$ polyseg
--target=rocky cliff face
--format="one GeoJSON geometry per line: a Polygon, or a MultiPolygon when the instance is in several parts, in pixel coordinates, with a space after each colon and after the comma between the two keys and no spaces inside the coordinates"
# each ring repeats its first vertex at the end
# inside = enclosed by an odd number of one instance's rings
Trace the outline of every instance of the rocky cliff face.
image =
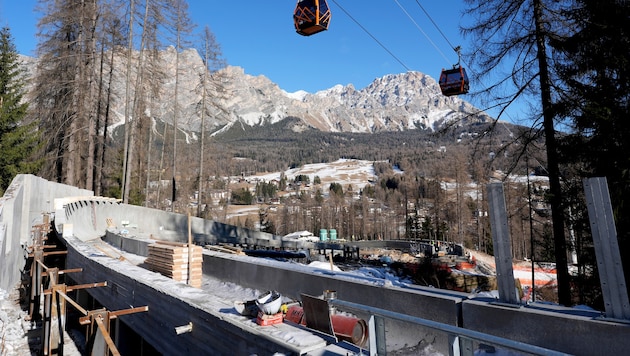
{"type": "MultiPolygon", "coordinates": [[[[299,118],[290,128],[298,132],[307,128],[312,128],[326,132],[342,132],[373,133],[386,131],[419,130],[435,130],[447,123],[461,125],[489,121],[488,116],[460,98],[442,96],[437,82],[429,76],[416,72],[388,75],[375,80],[365,88],[358,90],[350,84],[345,86],[340,85],[315,93],[300,92],[288,93],[264,76],[253,76],[245,74],[242,68],[229,66],[221,71],[220,82],[225,94],[218,94],[215,84],[207,89],[213,102],[207,111],[205,127],[217,134],[233,125],[245,125],[252,126],[276,123],[290,117],[299,118]]],[[[201,94],[200,83],[205,66],[195,50],[187,50],[181,53],[179,60],[178,117],[177,123],[181,130],[199,131],[201,94]]],[[[158,99],[148,112],[155,119],[173,123],[176,51],[171,47],[161,53],[160,58],[165,74],[158,99]]],[[[114,97],[121,98],[112,106],[121,124],[124,116],[125,79],[123,61],[118,59],[114,87],[114,97]]],[[[35,60],[24,60],[32,74],[35,60]]]]}
{"type": "Polygon", "coordinates": [[[344,86],[338,85],[332,88],[315,93],[298,92],[294,93],[287,93],[263,76],[253,77],[245,74],[242,68],[230,67],[225,70],[229,73],[229,91],[236,94],[224,103],[235,118],[230,122],[240,121],[250,125],[259,125],[268,122],[276,122],[290,116],[300,118],[303,125],[295,125],[293,130],[299,130],[304,127],[310,127],[327,132],[353,132],[370,133],[384,131],[397,131],[414,129],[433,130],[442,127],[445,123],[457,120],[461,126],[473,122],[482,122],[490,120],[488,116],[460,98],[443,96],[436,81],[427,75],[417,72],[410,72],[386,76],[375,80],[365,88],[358,90],[351,85],[344,86]]]}

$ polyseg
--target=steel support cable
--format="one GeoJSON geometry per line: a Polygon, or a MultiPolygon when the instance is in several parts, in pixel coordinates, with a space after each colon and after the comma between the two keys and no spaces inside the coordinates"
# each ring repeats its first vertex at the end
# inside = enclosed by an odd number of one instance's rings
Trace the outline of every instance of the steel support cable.
{"type": "MultiPolygon", "coordinates": [[[[413,18],[400,3],[398,0],[394,0],[396,3],[406,15],[414,24],[418,30],[422,33],[429,42],[436,50],[445,60],[449,65],[451,64],[446,56],[432,40],[419,25],[413,18]]],[[[438,27],[438,32],[439,30],[441,34],[441,32],[438,27]]],[[[433,23],[432,19],[431,20],[433,23]]]]}
{"type": "Polygon", "coordinates": [[[334,0],[331,1],[338,7],[353,21],[365,32],[378,44],[389,54],[400,64],[406,69],[406,70],[411,72],[412,70],[406,65],[395,55],[382,43],[373,35],[357,20],[347,11],[334,0]]]}
{"type": "MultiPolygon", "coordinates": [[[[474,71],[474,70],[461,60],[460,46],[455,46],[451,43],[447,37],[430,15],[418,0],[415,1],[421,9],[432,23],[444,39],[448,44],[458,55],[458,64],[463,63],[465,67],[468,67],[471,73],[477,78],[479,77],[474,71]]],[[[434,46],[442,55],[448,62],[448,59],[444,55],[430,39],[429,40],[434,46]]],[[[394,0],[403,10],[407,13],[398,2],[398,0],[394,0]]],[[[502,123],[505,128],[511,133],[511,132],[504,123],[502,123]]],[[[414,23],[413,19],[407,14],[414,23]]],[[[505,113],[510,117],[509,113],[505,113]]],[[[485,87],[485,84],[481,84],[485,87]]],[[[421,30],[423,34],[425,33],[421,30]]],[[[426,34],[424,35],[428,38],[426,34]]],[[[502,112],[506,109],[504,108],[502,112]]]]}
{"type": "Polygon", "coordinates": [[[441,35],[453,50],[457,47],[453,45],[442,31],[440,28],[430,15],[426,10],[420,3],[418,0],[416,0],[416,2],[421,9],[432,23],[436,28],[441,35]]]}
{"type": "MultiPolygon", "coordinates": [[[[353,21],[365,32],[378,44],[400,64],[409,72],[414,72],[395,55],[381,42],[373,35],[357,20],[335,0],[330,0],[338,7],[353,21]]],[[[416,0],[416,2],[427,16],[439,32],[449,45],[455,51],[455,47],[451,43],[432,18],[420,3],[416,0]]],[[[425,35],[434,46],[438,52],[440,52],[447,62],[449,61],[444,55],[437,47],[429,38],[426,34],[425,35]]],[[[398,2],[399,1],[395,0],[397,4],[402,8],[405,13],[407,13],[398,2]]],[[[424,34],[420,27],[416,23],[416,25],[421,31],[424,34]]],[[[479,110],[480,113],[484,110],[479,110]]],[[[415,23],[415,21],[411,20],[415,23]]],[[[460,61],[462,60],[458,58],[460,61]]]]}
{"type": "MultiPolygon", "coordinates": [[[[458,64],[463,62],[464,66],[464,67],[468,67],[468,65],[462,61],[458,49],[459,46],[454,46],[450,41],[428,12],[422,5],[419,1],[420,0],[416,0],[417,4],[431,22],[443,38],[451,48],[454,51],[458,53],[458,64]]],[[[474,74],[476,73],[471,73],[474,74]]]]}
{"type": "MultiPolygon", "coordinates": [[[[422,5],[418,0],[416,0],[416,3],[435,27],[447,43],[452,49],[458,53],[458,63],[463,63],[464,67],[468,67],[469,71],[473,74],[475,78],[479,78],[479,75],[476,74],[474,70],[470,67],[462,60],[458,50],[458,46],[454,46],[450,41],[428,12],[422,5]]],[[[506,112],[506,114],[511,120],[510,114],[506,112]]],[[[505,128],[507,129],[506,123],[502,123],[505,128]]],[[[485,88],[487,88],[485,84],[481,83],[485,88]]],[[[505,107],[501,112],[505,111],[505,107]]],[[[397,3],[399,1],[395,0],[397,3]]],[[[512,132],[509,129],[507,130],[512,132]]]]}

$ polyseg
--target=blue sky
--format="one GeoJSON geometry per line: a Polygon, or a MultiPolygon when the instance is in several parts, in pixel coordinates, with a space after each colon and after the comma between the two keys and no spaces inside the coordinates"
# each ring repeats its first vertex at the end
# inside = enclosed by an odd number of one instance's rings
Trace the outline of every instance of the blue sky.
{"type": "MultiPolygon", "coordinates": [[[[362,89],[375,79],[388,74],[402,73],[410,70],[422,72],[437,79],[442,68],[448,68],[457,61],[457,56],[449,44],[461,45],[464,53],[471,50],[459,30],[465,5],[463,0],[421,1],[412,0],[370,1],[342,0],[327,0],[333,14],[329,30],[309,37],[296,34],[291,20],[296,0],[241,1],[189,0],[190,13],[199,33],[207,24],[216,36],[228,65],[241,66],[249,75],[264,75],[288,92],[303,90],[313,93],[340,84],[352,84],[357,89],[362,89]],[[431,19],[425,13],[418,3],[427,11],[431,19]]],[[[19,53],[33,56],[36,46],[35,30],[39,15],[33,11],[37,0],[0,0],[0,23],[10,27],[19,53]]],[[[469,94],[461,98],[476,104],[475,96],[469,94]]],[[[478,84],[472,82],[471,93],[479,89],[478,84]]],[[[462,63],[467,64],[465,56],[462,63]]]]}
{"type": "MultiPolygon", "coordinates": [[[[283,89],[290,92],[301,89],[312,92],[332,87],[336,84],[352,84],[358,89],[365,87],[376,78],[389,74],[405,72],[409,69],[422,72],[437,78],[443,67],[448,67],[457,62],[457,57],[415,1],[403,0],[398,1],[445,55],[446,59],[440,54],[394,1],[367,1],[345,0],[328,1],[332,14],[329,30],[309,37],[300,36],[294,31],[292,19],[295,2],[291,0],[251,1],[223,1],[213,6],[199,0],[190,3],[193,16],[200,24],[208,24],[223,47],[223,51],[229,63],[243,67],[248,74],[256,75],[263,74],[278,84],[283,89]],[[393,55],[381,48],[380,41],[393,55]],[[376,40],[363,30],[362,25],[376,40]]],[[[462,43],[458,28],[462,1],[425,1],[423,5],[452,43],[462,43]],[[455,7],[449,9],[448,2],[455,7]]]]}

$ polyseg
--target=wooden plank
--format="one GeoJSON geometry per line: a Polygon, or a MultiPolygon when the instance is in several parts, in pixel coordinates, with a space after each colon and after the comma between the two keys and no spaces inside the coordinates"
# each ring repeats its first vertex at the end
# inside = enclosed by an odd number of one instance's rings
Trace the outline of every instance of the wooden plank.
{"type": "Polygon", "coordinates": [[[201,246],[187,245],[187,244],[168,241],[157,241],[158,243],[149,245],[148,258],[144,261],[148,269],[178,281],[182,281],[197,287],[201,287],[203,256],[203,249],[201,246]]]}
{"type": "MultiPolygon", "coordinates": [[[[161,261],[188,263],[188,258],[177,256],[169,256],[153,255],[149,255],[146,259],[161,261]]],[[[198,257],[194,257],[192,260],[193,263],[199,263],[199,264],[203,263],[203,259],[198,257]]]]}
{"type": "MultiPolygon", "coordinates": [[[[188,253],[178,253],[180,252],[174,253],[167,253],[151,251],[148,254],[148,256],[159,256],[165,258],[188,258],[188,253]]],[[[192,258],[200,260],[204,259],[202,255],[194,254],[193,252],[192,257],[192,258]]]]}
{"type": "MultiPolygon", "coordinates": [[[[149,254],[146,259],[152,259],[160,261],[171,261],[169,262],[178,261],[183,261],[184,263],[188,263],[188,258],[185,256],[171,256],[159,255],[149,254]]],[[[193,257],[192,260],[193,263],[203,263],[203,258],[201,257],[193,257]]]]}
{"type": "MultiPolygon", "coordinates": [[[[152,257],[157,259],[176,260],[188,260],[188,256],[186,255],[178,255],[180,254],[175,255],[171,255],[153,254],[148,254],[147,258],[148,257],[152,257]]],[[[196,262],[203,262],[203,257],[201,256],[193,256],[193,261],[196,262]]]]}
{"type": "MultiPolygon", "coordinates": [[[[174,267],[166,265],[161,265],[151,264],[147,267],[152,270],[157,270],[175,273],[187,273],[188,269],[189,268],[183,267],[174,267]]],[[[191,273],[195,274],[196,273],[202,274],[201,268],[195,268],[191,273]]]]}
{"type": "Polygon", "coordinates": [[[165,244],[159,243],[161,244],[152,244],[148,245],[149,250],[150,249],[171,250],[179,250],[188,251],[190,247],[194,252],[197,252],[202,253],[203,249],[201,246],[194,245],[190,246],[187,246],[187,244],[181,244],[177,243],[165,244]]]}
{"type": "Polygon", "coordinates": [[[171,249],[164,249],[150,248],[148,249],[149,253],[162,254],[188,254],[188,249],[181,248],[171,249]]]}
{"type": "Polygon", "coordinates": [[[214,251],[232,254],[244,254],[241,249],[236,250],[232,249],[225,248],[220,246],[207,245],[206,248],[207,249],[214,251]]]}
{"type": "MultiPolygon", "coordinates": [[[[186,260],[174,260],[162,259],[150,257],[149,257],[145,259],[145,264],[159,264],[175,266],[188,266],[188,264],[186,260]]],[[[202,261],[194,261],[190,266],[194,268],[197,267],[201,268],[202,264],[203,265],[202,261]]]]}
{"type": "MultiPolygon", "coordinates": [[[[154,255],[150,255],[144,260],[152,260],[164,262],[169,263],[175,263],[188,264],[189,260],[186,258],[182,258],[178,256],[173,257],[167,256],[154,255]]],[[[203,259],[201,258],[196,257],[192,259],[192,264],[203,264],[203,259]]]]}
{"type": "Polygon", "coordinates": [[[183,246],[168,245],[158,244],[151,244],[147,246],[150,248],[167,250],[182,249],[188,249],[188,246],[183,245],[183,246]]]}
{"type": "MultiPolygon", "coordinates": [[[[150,261],[149,263],[145,263],[146,265],[151,266],[161,267],[163,268],[175,270],[179,270],[188,269],[189,266],[186,264],[176,264],[160,262],[154,262],[150,261]]],[[[201,271],[202,267],[199,265],[194,265],[190,267],[193,269],[200,269],[201,271]]]]}
{"type": "Polygon", "coordinates": [[[156,244],[165,245],[176,246],[180,247],[184,247],[188,245],[189,244],[181,242],[177,242],[162,240],[155,240],[156,244]]]}
{"type": "Polygon", "coordinates": [[[163,249],[149,247],[148,249],[149,253],[160,254],[188,254],[188,249],[186,248],[163,249]]]}
{"type": "MultiPolygon", "coordinates": [[[[162,273],[175,274],[188,274],[188,273],[187,269],[173,269],[166,267],[154,266],[150,266],[149,270],[164,272],[162,273]]],[[[203,272],[199,272],[193,271],[195,272],[190,272],[194,275],[196,274],[201,275],[202,273],[203,272]]]]}

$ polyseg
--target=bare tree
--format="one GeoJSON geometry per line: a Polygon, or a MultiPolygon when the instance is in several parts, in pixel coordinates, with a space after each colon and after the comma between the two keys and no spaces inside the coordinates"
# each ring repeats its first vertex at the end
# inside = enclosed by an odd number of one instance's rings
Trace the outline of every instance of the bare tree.
{"type": "Polygon", "coordinates": [[[100,37],[98,45],[100,48],[99,61],[97,98],[96,109],[96,125],[95,129],[97,136],[94,151],[95,161],[93,170],[94,179],[93,189],[96,195],[102,195],[105,187],[106,181],[105,166],[107,161],[108,133],[111,115],[111,108],[117,98],[113,96],[112,86],[115,68],[115,58],[120,55],[120,50],[123,46],[124,37],[122,31],[119,11],[121,6],[114,1],[103,4],[106,10],[101,13],[101,19],[97,32],[100,37]]]}
{"type": "Polygon", "coordinates": [[[173,97],[173,124],[174,130],[173,134],[172,161],[172,177],[173,191],[172,200],[175,205],[177,192],[175,186],[178,172],[177,163],[177,144],[179,112],[179,95],[178,93],[180,85],[180,53],[183,47],[188,43],[187,36],[190,35],[193,29],[193,22],[190,20],[188,12],[188,3],[184,0],[168,0],[173,11],[170,15],[170,23],[172,23],[172,28],[174,32],[174,38],[176,54],[175,67],[175,81],[173,97]]]}
{"type": "MultiPolygon", "coordinates": [[[[160,63],[155,51],[161,47],[160,35],[158,33],[160,26],[168,27],[169,23],[164,21],[166,12],[171,9],[168,3],[161,1],[153,1],[145,0],[141,13],[136,13],[136,5],[143,5],[132,0],[129,9],[129,32],[127,54],[127,63],[125,101],[125,141],[124,146],[122,196],[123,202],[129,202],[134,171],[136,175],[136,182],[140,191],[142,180],[140,176],[142,169],[135,169],[141,167],[145,161],[144,155],[148,153],[137,149],[137,146],[146,141],[141,139],[143,132],[139,129],[147,119],[144,114],[151,101],[156,95],[156,90],[160,85],[162,78],[160,63]],[[136,20],[141,27],[139,48],[135,51],[135,46],[133,28],[136,20]]],[[[148,124],[149,130],[152,125],[148,124]]]]}
{"type": "Polygon", "coordinates": [[[135,20],[135,0],[130,0],[129,10],[127,55],[126,78],[125,82],[126,86],[125,92],[124,117],[125,135],[124,139],[122,177],[121,198],[125,204],[128,202],[129,193],[128,192],[129,188],[128,176],[127,172],[130,171],[129,164],[130,129],[128,127],[128,122],[130,121],[131,105],[131,78],[132,60],[134,44],[133,39],[133,27],[135,20]]]}
{"type": "Polygon", "coordinates": [[[473,25],[464,29],[465,34],[474,35],[474,52],[472,58],[480,67],[480,72],[488,74],[499,69],[506,63],[512,63],[512,71],[504,80],[490,86],[487,91],[496,95],[492,98],[501,108],[501,113],[519,98],[527,94],[537,94],[542,108],[542,125],[546,141],[548,170],[550,183],[550,202],[552,213],[558,283],[558,296],[560,304],[567,305],[571,303],[565,234],[564,214],[562,204],[562,192],[554,124],[556,117],[552,109],[552,90],[547,41],[561,27],[562,19],[558,17],[560,7],[565,5],[561,2],[538,0],[489,0],[466,0],[470,6],[466,14],[475,20],[473,25]],[[515,91],[506,93],[495,89],[506,89],[501,85],[511,80],[515,91]]]}
{"type": "Polygon", "coordinates": [[[39,9],[44,15],[38,23],[38,35],[40,39],[37,50],[40,58],[35,79],[35,90],[34,99],[37,111],[36,115],[42,118],[40,128],[49,139],[47,143],[44,177],[75,186],[92,188],[93,178],[92,172],[94,151],[93,144],[96,124],[94,99],[96,94],[95,83],[96,64],[95,55],[97,7],[96,0],[88,0],[77,3],[73,1],[50,1],[40,0],[39,9]]]}
{"type": "Polygon", "coordinates": [[[208,106],[217,109],[213,111],[224,112],[218,100],[224,99],[224,87],[223,82],[224,76],[220,70],[225,67],[225,62],[222,57],[221,49],[214,35],[208,26],[205,26],[203,34],[203,46],[202,50],[204,67],[199,88],[201,91],[201,104],[198,110],[201,118],[200,131],[200,145],[198,175],[198,182],[197,215],[201,217],[202,198],[205,190],[203,184],[207,177],[204,172],[205,130],[206,132],[205,122],[208,111],[208,106]]]}

